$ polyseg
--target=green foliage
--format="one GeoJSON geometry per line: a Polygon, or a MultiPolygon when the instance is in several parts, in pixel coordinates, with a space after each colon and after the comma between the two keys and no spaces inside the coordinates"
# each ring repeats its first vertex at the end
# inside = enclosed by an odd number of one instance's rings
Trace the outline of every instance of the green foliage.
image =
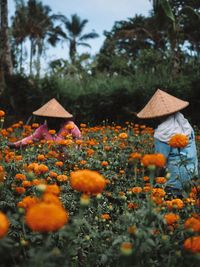
{"type": "MultiPolygon", "coordinates": [[[[170,65],[168,57],[163,61],[161,52],[152,50],[146,50],[141,53],[140,57],[135,63],[138,68],[126,67],[130,74],[126,75],[114,71],[113,74],[105,73],[97,73],[92,75],[82,72],[76,74],[60,77],[56,75],[47,76],[41,79],[30,78],[18,75],[9,78],[7,82],[7,87],[1,98],[2,107],[7,111],[8,115],[27,120],[32,112],[49,100],[54,97],[70,112],[74,115],[75,119],[78,123],[83,122],[100,123],[104,120],[123,122],[127,120],[137,121],[136,117],[134,113],[139,111],[146,103],[158,87],[182,99],[188,100],[191,104],[185,111],[194,123],[198,124],[199,88],[199,63],[188,57],[188,63],[183,65],[182,72],[175,78],[170,75],[170,65]],[[133,69],[132,73],[129,71],[133,69]]],[[[118,67],[122,63],[120,58],[119,62],[118,67]]]]}
{"type": "MultiPolygon", "coordinates": [[[[152,153],[153,149],[152,136],[148,134],[137,133],[132,123],[127,123],[126,127],[121,127],[114,124],[91,128],[87,127],[82,128],[83,142],[81,149],[76,149],[74,144],[62,148],[57,144],[51,145],[38,143],[26,147],[22,150],[11,151],[17,155],[21,155],[22,159],[18,161],[14,159],[6,160],[3,156],[2,165],[6,173],[5,179],[1,182],[0,203],[0,210],[7,214],[10,222],[9,232],[6,237],[0,240],[1,266],[32,267],[69,267],[75,266],[82,267],[127,267],[132,266],[141,267],[145,266],[154,267],[166,266],[177,267],[194,267],[199,265],[199,255],[186,251],[183,247],[184,240],[189,237],[198,235],[199,233],[184,229],[184,223],[190,216],[198,213],[198,207],[184,200],[184,205],[180,210],[176,205],[170,211],[166,204],[167,196],[163,197],[163,205],[157,205],[151,199],[151,194],[147,192],[134,193],[130,189],[136,187],[144,188],[148,184],[143,180],[144,175],[149,175],[149,171],[142,167],[138,159],[130,162],[130,155],[135,152],[152,153]],[[26,187],[26,191],[22,194],[17,194],[14,186],[21,186],[22,182],[14,178],[17,173],[22,173],[26,175],[26,181],[32,181],[36,179],[45,179],[49,177],[49,173],[30,173],[24,166],[33,162],[41,164],[36,157],[40,154],[45,155],[45,159],[42,163],[46,165],[50,171],[69,176],[76,169],[87,169],[99,171],[109,182],[104,192],[96,196],[92,195],[88,204],[83,206],[80,201],[81,193],[76,191],[71,188],[69,181],[60,182],[53,178],[47,181],[48,185],[57,183],[61,188],[60,198],[65,208],[69,213],[69,223],[56,232],[42,233],[31,231],[25,222],[25,210],[16,206],[26,196],[39,196],[36,186],[26,187]],[[180,215],[178,223],[169,227],[162,216],[170,212],[180,215]],[[50,150],[56,151],[62,159],[64,165],[60,167],[55,165],[57,158],[47,156],[50,150]],[[129,242],[133,245],[130,255],[124,255],[120,248],[123,242],[129,242]],[[127,138],[123,140],[119,138],[119,133],[127,133],[127,138]],[[88,149],[93,149],[93,156],[88,156],[88,149]],[[109,219],[102,218],[101,214],[109,214],[109,219]],[[107,167],[100,164],[104,161],[108,161],[107,167]],[[134,204],[131,209],[128,204],[134,204]]],[[[162,191],[164,185],[155,183],[153,174],[151,183],[162,191]]],[[[10,151],[6,152],[5,145],[0,151],[5,157],[10,151]]],[[[15,130],[10,136],[14,136],[21,128],[15,130]]],[[[1,142],[5,143],[5,138],[0,135],[1,142]]],[[[199,180],[192,185],[199,186],[199,180]]],[[[190,190],[185,192],[187,198],[190,190]]],[[[199,140],[196,147],[200,148],[199,140]]]]}

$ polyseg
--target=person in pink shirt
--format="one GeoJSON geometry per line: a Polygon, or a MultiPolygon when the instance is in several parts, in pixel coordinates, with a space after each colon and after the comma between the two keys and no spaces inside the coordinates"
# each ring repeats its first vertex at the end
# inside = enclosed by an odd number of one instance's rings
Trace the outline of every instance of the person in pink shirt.
{"type": "Polygon", "coordinates": [[[43,139],[48,141],[51,140],[55,142],[60,142],[58,141],[64,140],[66,135],[71,135],[74,140],[77,140],[82,138],[81,133],[79,129],[72,119],[73,117],[74,116],[67,111],[59,104],[57,100],[53,98],[43,106],[37,110],[33,112],[33,115],[39,116],[44,118],[45,120],[43,124],[37,128],[33,134],[23,139],[13,143],[8,142],[8,146],[11,148],[18,148],[22,146],[22,147],[28,145],[31,141],[35,142],[39,141],[43,139]],[[55,134],[51,134],[48,130],[55,130],[56,132],[55,134]]]}

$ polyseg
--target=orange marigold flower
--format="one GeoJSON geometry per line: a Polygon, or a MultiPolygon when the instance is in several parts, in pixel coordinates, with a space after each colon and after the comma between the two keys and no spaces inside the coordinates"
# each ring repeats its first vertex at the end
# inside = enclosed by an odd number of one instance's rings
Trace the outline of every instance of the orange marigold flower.
{"type": "Polygon", "coordinates": [[[49,171],[47,170],[49,170],[47,166],[43,164],[40,164],[38,167],[39,174],[40,173],[45,173],[49,171]]]}
{"type": "Polygon", "coordinates": [[[148,192],[151,191],[151,186],[149,184],[148,186],[144,186],[143,189],[144,192],[148,192]]]}
{"type": "Polygon", "coordinates": [[[22,186],[26,188],[26,187],[30,187],[32,185],[31,181],[23,181],[22,184],[22,186]]]}
{"type": "Polygon", "coordinates": [[[83,123],[81,123],[80,126],[82,128],[86,128],[87,125],[83,123]]]}
{"type": "Polygon", "coordinates": [[[123,132],[124,133],[121,133],[118,135],[119,139],[127,139],[128,137],[127,133],[123,132]]]}
{"type": "Polygon", "coordinates": [[[32,185],[37,185],[41,184],[41,181],[38,179],[33,179],[32,181],[32,185]]]}
{"type": "Polygon", "coordinates": [[[56,172],[52,171],[51,172],[50,170],[49,175],[51,178],[56,178],[58,175],[56,172]]]}
{"type": "Polygon", "coordinates": [[[49,232],[58,230],[65,225],[68,221],[68,214],[64,209],[64,208],[60,206],[53,203],[39,203],[29,208],[26,214],[25,219],[26,223],[31,230],[41,232],[49,232]]]}
{"type": "Polygon", "coordinates": [[[45,160],[45,156],[43,154],[39,154],[37,157],[38,160],[40,161],[44,161],[45,160]]]}
{"type": "Polygon", "coordinates": [[[58,175],[56,179],[58,180],[56,181],[63,182],[68,180],[68,177],[65,175],[58,175]]]}
{"type": "Polygon", "coordinates": [[[193,253],[200,253],[200,236],[197,236],[188,238],[184,241],[184,245],[183,245],[185,250],[187,250],[193,253]]]}
{"type": "Polygon", "coordinates": [[[156,177],[155,180],[157,184],[165,184],[167,180],[166,179],[165,177],[156,177]]]}
{"type": "Polygon", "coordinates": [[[172,201],[172,205],[173,207],[178,209],[182,209],[184,205],[183,201],[181,199],[177,198],[178,199],[173,199],[172,201]]]}
{"type": "Polygon", "coordinates": [[[136,209],[140,206],[136,203],[131,202],[129,203],[128,203],[127,207],[128,205],[128,209],[136,209]]]}
{"type": "Polygon", "coordinates": [[[101,219],[108,220],[110,219],[110,215],[106,213],[107,214],[102,214],[101,217],[101,219]]]}
{"type": "Polygon", "coordinates": [[[5,112],[2,110],[0,110],[0,117],[4,117],[5,116],[5,112]]]}
{"type": "Polygon", "coordinates": [[[131,153],[130,156],[131,159],[136,159],[140,160],[142,157],[142,155],[141,154],[136,152],[137,153],[131,153]]]}
{"type": "Polygon", "coordinates": [[[2,129],[0,132],[2,136],[6,137],[7,135],[8,137],[8,133],[6,129],[2,129]]]}
{"type": "Polygon", "coordinates": [[[92,149],[88,149],[87,151],[87,155],[90,156],[92,156],[93,155],[95,151],[92,149]]]}
{"type": "Polygon", "coordinates": [[[142,188],[140,187],[134,187],[130,190],[134,193],[141,193],[142,192],[142,188]]]}
{"type": "Polygon", "coordinates": [[[133,226],[129,226],[128,229],[128,233],[131,234],[135,234],[137,230],[136,226],[132,225],[133,226]]]}
{"type": "Polygon", "coordinates": [[[80,170],[73,172],[71,172],[70,176],[70,183],[72,188],[78,191],[85,193],[89,193],[96,194],[101,193],[104,189],[106,185],[106,182],[104,177],[98,173],[98,172],[85,169],[86,170],[80,170]]]}
{"type": "Polygon", "coordinates": [[[122,254],[127,256],[131,255],[133,251],[133,247],[132,243],[128,242],[123,242],[120,246],[120,250],[122,254]]]}
{"type": "Polygon", "coordinates": [[[23,174],[19,173],[15,175],[15,179],[18,180],[22,180],[20,181],[26,180],[26,176],[23,174]]]}
{"type": "Polygon", "coordinates": [[[58,185],[54,184],[52,185],[47,185],[45,189],[45,193],[51,193],[57,195],[60,193],[60,189],[58,185]]]}
{"type": "Polygon", "coordinates": [[[49,193],[44,193],[42,196],[42,202],[49,203],[47,204],[52,203],[56,205],[62,206],[62,204],[60,200],[55,194],[49,193]]]}
{"type": "Polygon", "coordinates": [[[56,134],[56,132],[53,128],[52,130],[47,131],[50,132],[48,133],[52,135],[56,134]]]}
{"type": "Polygon", "coordinates": [[[177,198],[178,199],[173,199],[170,201],[171,200],[166,201],[167,206],[170,210],[174,208],[175,209],[182,209],[184,205],[183,201],[182,200],[177,198]]]}
{"type": "Polygon", "coordinates": [[[15,189],[16,193],[21,194],[25,193],[25,191],[26,191],[24,187],[16,187],[15,189]]]}
{"type": "Polygon", "coordinates": [[[155,204],[160,205],[163,203],[163,198],[159,197],[156,196],[155,198],[153,195],[152,200],[155,204]]]}
{"type": "Polygon", "coordinates": [[[4,213],[0,212],[0,238],[2,238],[7,234],[9,226],[9,221],[7,217],[4,213]]]}
{"type": "Polygon", "coordinates": [[[200,217],[196,218],[195,217],[192,217],[188,218],[185,222],[184,227],[187,229],[191,229],[195,232],[200,232],[200,217]]]}
{"type": "Polygon", "coordinates": [[[108,166],[108,162],[106,161],[102,161],[101,164],[101,166],[105,166],[104,167],[108,166]]]}
{"type": "Polygon", "coordinates": [[[83,141],[79,139],[74,142],[78,145],[80,145],[84,142],[83,141]]]}
{"type": "Polygon", "coordinates": [[[34,128],[38,128],[39,126],[39,124],[37,123],[33,123],[31,127],[34,128]]]}
{"type": "Polygon", "coordinates": [[[161,197],[161,198],[165,196],[166,194],[166,192],[161,188],[153,188],[152,191],[153,196],[156,197],[161,197]]]}
{"type": "Polygon", "coordinates": [[[27,210],[29,208],[39,202],[39,199],[33,196],[34,197],[29,196],[27,196],[23,198],[22,201],[18,202],[17,206],[20,207],[21,207],[27,210]]]}
{"type": "Polygon", "coordinates": [[[70,130],[74,129],[75,125],[74,127],[74,124],[70,123],[66,125],[65,128],[65,129],[70,130]]]}
{"type": "Polygon", "coordinates": [[[15,155],[15,160],[18,161],[22,160],[22,155],[17,155],[16,157],[15,155]]]}
{"type": "Polygon", "coordinates": [[[159,167],[161,168],[165,166],[166,162],[166,159],[164,155],[159,153],[157,154],[148,154],[144,155],[142,159],[141,158],[141,162],[145,167],[155,165],[153,166],[159,167]]]}
{"type": "Polygon", "coordinates": [[[111,149],[111,147],[107,145],[104,147],[105,152],[106,151],[110,151],[111,149]]]}
{"type": "Polygon", "coordinates": [[[64,163],[61,161],[57,161],[56,163],[55,161],[55,166],[59,167],[63,167],[64,163]]]}
{"type": "Polygon", "coordinates": [[[13,129],[14,127],[15,129],[20,127],[20,124],[18,123],[16,123],[12,125],[13,129]]]}
{"type": "Polygon", "coordinates": [[[189,142],[189,140],[187,136],[183,134],[176,134],[174,135],[173,135],[169,141],[169,145],[174,148],[183,148],[187,146],[189,142]]]}
{"type": "Polygon", "coordinates": [[[144,182],[149,182],[150,178],[148,176],[144,176],[143,179],[144,182]]]}
{"type": "Polygon", "coordinates": [[[164,217],[165,220],[168,225],[172,225],[177,222],[180,218],[179,215],[172,213],[167,213],[169,214],[165,214],[164,217]]]}
{"type": "Polygon", "coordinates": [[[80,162],[81,165],[85,165],[87,162],[88,161],[82,160],[80,162]]]}

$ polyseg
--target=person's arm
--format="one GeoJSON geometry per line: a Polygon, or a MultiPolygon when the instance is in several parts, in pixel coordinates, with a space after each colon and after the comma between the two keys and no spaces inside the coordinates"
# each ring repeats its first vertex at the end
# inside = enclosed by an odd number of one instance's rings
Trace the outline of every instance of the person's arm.
{"type": "Polygon", "coordinates": [[[30,141],[38,141],[42,139],[43,137],[44,125],[41,125],[40,127],[36,129],[34,133],[27,137],[23,138],[23,139],[13,143],[8,143],[8,146],[11,148],[18,148],[22,146],[22,147],[27,145],[30,141]]]}
{"type": "Polygon", "coordinates": [[[74,127],[71,131],[72,136],[74,140],[82,139],[82,136],[80,131],[78,127],[76,127],[78,126],[74,124],[74,127]]]}

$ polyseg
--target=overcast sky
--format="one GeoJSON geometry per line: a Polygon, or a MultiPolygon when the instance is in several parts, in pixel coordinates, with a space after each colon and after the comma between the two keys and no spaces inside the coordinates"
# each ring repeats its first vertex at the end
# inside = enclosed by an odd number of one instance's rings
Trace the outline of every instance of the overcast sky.
{"type": "MultiPolygon", "coordinates": [[[[79,52],[88,51],[93,55],[98,52],[103,43],[104,39],[103,31],[105,30],[110,31],[115,21],[124,20],[131,17],[135,16],[137,14],[148,15],[152,7],[150,0],[42,0],[43,4],[48,5],[51,7],[53,13],[60,13],[70,18],[71,14],[77,13],[82,19],[88,19],[89,21],[85,28],[84,34],[85,33],[95,30],[100,36],[99,38],[89,41],[92,48],[91,49],[83,50],[79,48],[79,52]]],[[[68,58],[68,49],[67,44],[63,45],[62,46],[58,44],[56,48],[49,48],[48,57],[50,60],[62,57],[63,58],[68,58]]],[[[13,15],[15,7],[14,0],[8,0],[9,16],[13,15]]]]}

